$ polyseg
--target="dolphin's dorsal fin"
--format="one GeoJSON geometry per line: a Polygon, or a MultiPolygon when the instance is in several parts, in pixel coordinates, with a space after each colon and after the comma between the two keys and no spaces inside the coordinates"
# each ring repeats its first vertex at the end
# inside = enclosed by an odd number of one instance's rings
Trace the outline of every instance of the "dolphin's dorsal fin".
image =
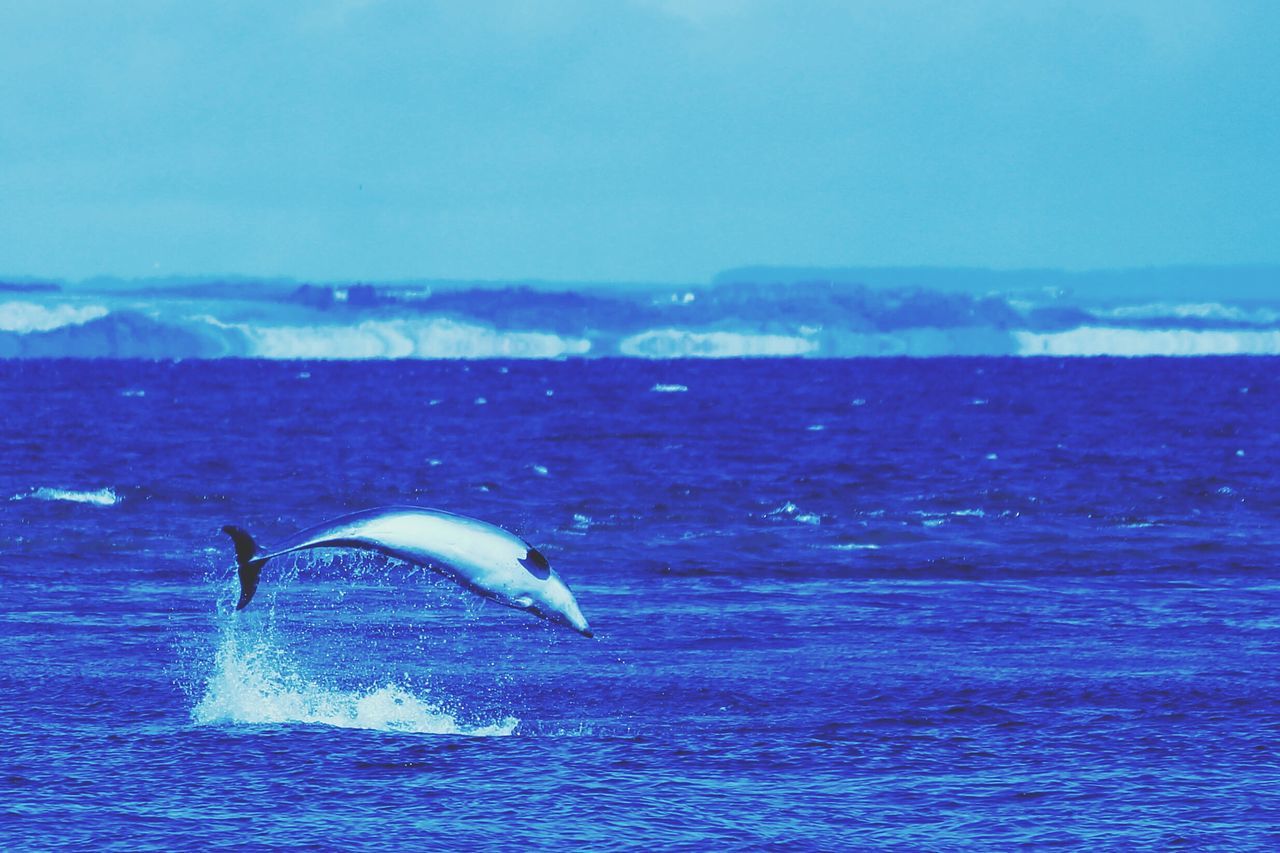
{"type": "Polygon", "coordinates": [[[544,580],[550,576],[550,568],[549,563],[545,557],[535,548],[530,547],[525,557],[519,560],[520,564],[533,575],[538,578],[544,580]]]}

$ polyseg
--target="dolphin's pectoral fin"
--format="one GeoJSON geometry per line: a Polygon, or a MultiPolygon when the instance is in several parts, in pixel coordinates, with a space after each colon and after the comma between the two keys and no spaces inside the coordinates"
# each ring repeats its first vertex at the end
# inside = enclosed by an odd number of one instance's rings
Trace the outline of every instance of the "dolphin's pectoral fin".
{"type": "Polygon", "coordinates": [[[524,609],[528,609],[532,608],[533,603],[533,599],[530,595],[526,594],[512,599],[512,603],[518,607],[524,609]]]}

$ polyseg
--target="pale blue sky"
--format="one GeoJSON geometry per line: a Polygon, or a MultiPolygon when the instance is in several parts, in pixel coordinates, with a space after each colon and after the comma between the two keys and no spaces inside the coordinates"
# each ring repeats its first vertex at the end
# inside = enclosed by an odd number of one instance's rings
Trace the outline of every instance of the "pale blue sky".
{"type": "Polygon", "coordinates": [[[1055,266],[1073,268],[1280,261],[1280,3],[1237,0],[779,2],[719,0],[456,2],[4,2],[0,4],[0,274],[65,277],[235,273],[328,280],[442,277],[695,282],[743,264],[1055,266]]]}

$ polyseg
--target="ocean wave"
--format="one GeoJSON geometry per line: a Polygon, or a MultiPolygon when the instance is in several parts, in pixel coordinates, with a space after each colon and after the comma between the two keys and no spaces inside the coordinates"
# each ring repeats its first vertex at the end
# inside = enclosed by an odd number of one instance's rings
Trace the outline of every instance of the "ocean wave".
{"type": "Polygon", "coordinates": [[[247,283],[213,282],[190,286],[38,292],[0,303],[0,357],[352,359],[552,359],[580,356],[667,358],[813,357],[829,358],[1036,355],[1183,355],[1280,353],[1280,306],[1263,299],[1237,305],[1227,301],[1148,302],[1089,306],[1002,297],[931,293],[915,288],[881,289],[818,283],[808,285],[720,287],[672,303],[667,292],[654,304],[643,292],[587,290],[551,293],[523,287],[446,290],[421,298],[394,286],[262,288],[247,283]]]}
{"type": "Polygon", "coordinates": [[[389,684],[362,690],[342,690],[321,685],[292,671],[277,650],[264,642],[243,648],[234,634],[225,634],[216,656],[213,672],[205,682],[205,692],[192,710],[193,722],[203,725],[229,724],[313,724],[344,728],[392,732],[481,736],[507,736],[513,734],[520,721],[511,716],[490,725],[465,726],[454,716],[402,686],[389,684]]]}
{"type": "Polygon", "coordinates": [[[1179,320],[1193,319],[1265,326],[1280,323],[1280,311],[1265,307],[1247,307],[1216,302],[1197,303],[1151,303],[1135,305],[1125,305],[1093,310],[1095,316],[1116,319],[1128,319],[1143,320],[1173,318],[1179,320]]]}
{"type": "Polygon", "coordinates": [[[64,304],[44,305],[32,302],[20,301],[0,302],[0,331],[24,334],[35,332],[46,332],[66,326],[79,325],[106,316],[110,311],[103,305],[82,305],[64,304]]]}
{"type": "Polygon", "coordinates": [[[584,338],[564,337],[548,332],[526,331],[507,331],[440,318],[413,319],[369,320],[351,325],[300,325],[260,326],[245,324],[219,324],[240,331],[247,341],[247,355],[271,359],[387,359],[410,358],[472,359],[493,358],[554,358],[588,354],[592,343],[584,338]]]}
{"type": "MultiPolygon", "coordinates": [[[[987,512],[981,508],[973,508],[939,512],[935,511],[916,511],[911,514],[921,519],[921,523],[927,527],[936,527],[946,523],[949,519],[958,518],[987,518],[987,512]]],[[[997,458],[995,454],[988,454],[987,459],[997,458]]],[[[1006,517],[1008,513],[1000,513],[1000,517],[1006,517]]]]}
{"type": "Polygon", "coordinates": [[[1220,355],[1280,355],[1280,331],[1246,330],[1137,329],[1094,326],[1087,326],[1063,332],[1041,333],[1023,331],[1013,332],[1019,347],[1019,354],[1026,356],[1197,356],[1220,355]]]}
{"type": "Polygon", "coordinates": [[[46,487],[38,487],[29,492],[12,496],[9,500],[23,500],[30,499],[48,501],[60,501],[91,504],[101,506],[111,506],[119,503],[123,499],[110,487],[89,491],[83,491],[46,487]]]}
{"type": "Polygon", "coordinates": [[[232,330],[192,318],[172,318],[162,319],[132,310],[117,310],[102,316],[86,317],[85,322],[58,326],[41,331],[14,332],[0,329],[0,358],[213,358],[245,355],[243,337],[232,330]]]}
{"type": "Polygon", "coordinates": [[[788,519],[799,523],[816,526],[821,524],[822,520],[821,515],[801,511],[799,507],[791,501],[787,502],[766,513],[766,517],[777,519],[788,519]]]}
{"type": "Polygon", "coordinates": [[[675,328],[651,330],[625,338],[619,343],[619,350],[623,355],[646,358],[678,358],[697,357],[714,358],[799,356],[816,352],[819,346],[817,342],[808,338],[770,334],[757,334],[737,332],[701,332],[675,328]]]}

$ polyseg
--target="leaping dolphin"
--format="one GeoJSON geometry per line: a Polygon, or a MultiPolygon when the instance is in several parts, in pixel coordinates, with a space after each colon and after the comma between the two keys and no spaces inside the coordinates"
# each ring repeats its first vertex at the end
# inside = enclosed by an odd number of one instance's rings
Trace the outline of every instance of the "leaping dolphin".
{"type": "Polygon", "coordinates": [[[373,551],[435,571],[481,596],[567,626],[587,637],[594,636],[571,591],[539,551],[508,531],[486,522],[438,510],[412,507],[383,507],[354,512],[299,532],[274,548],[260,549],[244,529],[229,524],[221,529],[233,539],[242,591],[235,609],[241,610],[253,599],[264,563],[285,554],[313,548],[349,548],[373,551]]]}

